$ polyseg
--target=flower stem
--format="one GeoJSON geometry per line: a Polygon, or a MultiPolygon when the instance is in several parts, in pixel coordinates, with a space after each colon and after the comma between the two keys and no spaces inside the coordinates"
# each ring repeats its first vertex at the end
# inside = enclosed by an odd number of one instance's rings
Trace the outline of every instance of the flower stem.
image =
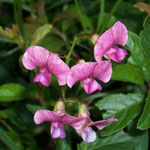
{"type": "Polygon", "coordinates": [[[104,12],[105,0],[101,0],[100,9],[100,11],[98,21],[97,30],[95,31],[99,32],[101,25],[103,21],[104,12]]]}
{"type": "Polygon", "coordinates": [[[76,41],[77,38],[75,37],[73,41],[72,45],[67,55],[66,59],[66,63],[68,66],[70,59],[71,55],[75,45],[76,41]]]}
{"type": "MultiPolygon", "coordinates": [[[[39,95],[40,96],[39,99],[42,107],[44,107],[44,102],[42,94],[42,90],[39,85],[40,84],[36,83],[39,95]]],[[[35,71],[33,71],[34,77],[35,75],[35,71]]]]}
{"type": "Polygon", "coordinates": [[[117,1],[114,6],[111,10],[111,12],[110,12],[108,17],[107,17],[103,23],[103,27],[102,25],[100,32],[101,35],[108,23],[109,23],[110,19],[115,12],[119,5],[122,1],[123,0],[117,0],[117,1]]]}

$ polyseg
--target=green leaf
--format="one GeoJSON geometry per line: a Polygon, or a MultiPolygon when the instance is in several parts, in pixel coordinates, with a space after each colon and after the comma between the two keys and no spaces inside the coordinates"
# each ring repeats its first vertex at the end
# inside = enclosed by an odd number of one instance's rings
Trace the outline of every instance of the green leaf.
{"type": "Polygon", "coordinates": [[[144,54],[142,48],[141,48],[139,43],[139,39],[138,35],[134,34],[136,33],[128,32],[129,38],[128,36],[128,41],[126,45],[126,49],[127,47],[128,51],[129,49],[132,55],[132,57],[134,60],[138,65],[143,74],[145,80],[148,80],[146,81],[150,80],[150,62],[144,54]]]}
{"type": "Polygon", "coordinates": [[[150,32],[150,18],[148,17],[147,16],[144,22],[144,29],[142,33],[141,31],[140,38],[140,44],[143,49],[146,56],[150,58],[150,43],[149,45],[150,41],[150,34],[149,36],[150,32]]]}
{"type": "Polygon", "coordinates": [[[8,118],[7,114],[4,112],[6,111],[0,110],[0,118],[6,118],[4,119],[8,118]]]}
{"type": "Polygon", "coordinates": [[[28,110],[34,114],[37,110],[41,109],[45,109],[43,107],[36,105],[27,104],[26,106],[28,110]]]}
{"type": "Polygon", "coordinates": [[[150,92],[149,90],[148,97],[146,99],[146,105],[145,103],[143,114],[142,114],[140,119],[139,119],[137,127],[142,130],[149,128],[150,128],[150,92]]]}
{"type": "Polygon", "coordinates": [[[4,130],[0,128],[0,139],[6,146],[12,150],[19,150],[17,147],[10,138],[9,138],[4,130]]]}
{"type": "Polygon", "coordinates": [[[29,97],[29,93],[26,88],[19,84],[11,83],[7,83],[9,84],[5,84],[1,86],[0,87],[0,102],[10,102],[20,100],[22,100],[28,97],[29,97]]]}
{"type": "Polygon", "coordinates": [[[118,119],[118,121],[109,125],[101,131],[101,135],[103,136],[107,136],[122,129],[130,123],[139,113],[141,109],[143,100],[143,95],[141,94],[137,94],[131,93],[133,94],[126,94],[128,95],[122,94],[115,94],[108,96],[105,97],[97,102],[96,105],[100,110],[104,110],[107,111],[103,113],[103,115],[104,119],[109,118],[114,118],[118,119]]]}
{"type": "Polygon", "coordinates": [[[56,150],[72,150],[71,145],[72,144],[68,143],[69,138],[65,138],[67,139],[57,139],[55,140],[57,147],[56,145],[56,150]]]}
{"type": "Polygon", "coordinates": [[[96,138],[98,139],[94,142],[86,145],[88,145],[88,150],[132,150],[137,147],[138,141],[138,135],[137,137],[133,137],[122,131],[119,132],[110,136],[101,138],[96,138]]]}
{"type": "Polygon", "coordinates": [[[148,131],[145,131],[139,136],[139,140],[138,145],[135,150],[148,150],[148,145],[149,141],[148,136],[148,131]]]}
{"type": "Polygon", "coordinates": [[[140,86],[144,86],[144,81],[140,73],[137,68],[128,64],[121,64],[123,65],[118,65],[113,68],[113,72],[112,77],[113,80],[117,80],[122,81],[134,83],[140,86]]]}
{"type": "Polygon", "coordinates": [[[52,27],[52,25],[48,24],[46,24],[42,26],[37,29],[33,36],[31,41],[31,45],[36,45],[40,44],[40,43],[50,31],[52,27]]]}

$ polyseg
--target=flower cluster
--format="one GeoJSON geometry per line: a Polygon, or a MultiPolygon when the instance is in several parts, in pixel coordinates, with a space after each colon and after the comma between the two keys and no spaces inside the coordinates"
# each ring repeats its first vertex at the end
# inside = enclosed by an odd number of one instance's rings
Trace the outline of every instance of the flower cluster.
{"type": "MultiPolygon", "coordinates": [[[[80,81],[84,89],[87,94],[91,94],[97,90],[102,90],[102,86],[95,80],[97,79],[105,83],[106,83],[110,80],[112,73],[112,65],[110,60],[103,60],[103,57],[110,59],[116,62],[120,62],[124,59],[127,54],[126,50],[125,50],[117,46],[124,46],[128,39],[128,33],[126,27],[122,23],[118,21],[109,29],[100,36],[99,35],[93,36],[93,34],[88,34],[95,43],[94,48],[94,57],[97,62],[91,62],[79,61],[79,63],[75,65],[70,68],[65,62],[60,59],[58,55],[50,52],[44,48],[39,46],[31,46],[28,48],[23,56],[23,60],[22,61],[25,68],[29,70],[33,70],[37,67],[41,67],[40,73],[35,76],[33,82],[40,82],[44,86],[48,87],[50,84],[51,77],[53,73],[57,77],[58,83],[61,87],[66,84],[71,88],[76,82],[80,81]]],[[[85,142],[93,142],[96,138],[96,133],[92,130],[91,126],[96,126],[100,130],[104,128],[108,124],[118,120],[112,118],[100,121],[95,122],[93,123],[90,118],[88,110],[86,105],[82,104],[80,105],[82,106],[79,112],[79,117],[74,117],[70,116],[64,112],[64,102],[59,100],[56,105],[54,111],[44,110],[39,110],[35,113],[34,118],[35,123],[39,124],[45,121],[51,121],[51,133],[53,138],[65,138],[66,134],[64,130],[64,124],[68,124],[74,128],[78,134],[80,134],[85,142]]]]}

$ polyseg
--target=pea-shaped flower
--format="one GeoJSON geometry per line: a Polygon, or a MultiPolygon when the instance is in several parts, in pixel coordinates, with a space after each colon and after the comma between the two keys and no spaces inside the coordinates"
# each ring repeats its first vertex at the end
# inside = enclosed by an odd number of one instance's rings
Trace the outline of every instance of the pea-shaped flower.
{"type": "Polygon", "coordinates": [[[66,137],[66,133],[64,129],[64,125],[66,124],[71,125],[75,123],[77,124],[83,120],[83,118],[73,117],[65,113],[65,106],[63,101],[61,100],[59,100],[56,105],[54,111],[47,110],[43,109],[38,110],[34,115],[34,121],[36,124],[40,124],[46,121],[49,122],[51,122],[51,128],[50,133],[51,131],[52,138],[64,138],[66,137]]]}
{"type": "Polygon", "coordinates": [[[39,71],[41,72],[37,75],[35,77],[33,81],[36,82],[40,82],[45,86],[49,86],[50,84],[51,75],[53,74],[57,77],[59,85],[65,85],[66,83],[66,79],[67,75],[70,70],[70,69],[67,64],[60,59],[57,55],[50,52],[44,48],[39,46],[30,46],[26,51],[23,56],[22,62],[25,68],[29,70],[33,70],[37,67],[43,68],[39,71]]]}
{"type": "Polygon", "coordinates": [[[84,141],[88,143],[93,142],[96,140],[96,133],[92,128],[92,126],[94,126],[99,130],[101,130],[108,124],[118,121],[119,120],[111,118],[107,119],[94,122],[91,120],[89,116],[90,116],[89,111],[88,113],[88,109],[86,105],[87,104],[81,104],[79,115],[79,118],[82,118],[80,122],[76,122],[70,125],[76,130],[76,132],[80,135],[81,135],[84,141]]]}
{"type": "Polygon", "coordinates": [[[67,84],[71,89],[76,82],[80,80],[83,87],[87,94],[90,94],[97,90],[102,90],[100,83],[98,83],[95,79],[95,78],[105,83],[109,81],[111,77],[112,73],[112,66],[110,61],[102,61],[100,62],[86,62],[80,63],[76,65],[73,66],[67,76],[67,84]]]}
{"type": "Polygon", "coordinates": [[[103,56],[106,58],[110,59],[117,62],[121,62],[125,57],[127,54],[126,50],[123,49],[118,47],[118,45],[125,46],[128,40],[128,33],[127,29],[124,24],[120,23],[122,22],[117,21],[111,28],[106,31],[101,35],[100,36],[96,41],[94,48],[94,56],[96,61],[101,61],[103,56]]]}

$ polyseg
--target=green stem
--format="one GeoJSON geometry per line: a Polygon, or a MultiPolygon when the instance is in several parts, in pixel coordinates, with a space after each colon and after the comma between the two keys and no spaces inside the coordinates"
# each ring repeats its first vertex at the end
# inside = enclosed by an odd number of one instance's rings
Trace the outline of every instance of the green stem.
{"type": "Polygon", "coordinates": [[[73,41],[72,45],[67,55],[66,59],[66,63],[68,66],[70,59],[71,55],[75,45],[76,41],[77,38],[75,37],[73,41]]]}
{"type": "Polygon", "coordinates": [[[86,21],[85,23],[84,19],[85,21],[84,16],[81,10],[81,9],[77,0],[75,0],[75,4],[78,12],[81,24],[85,32],[89,31],[88,30],[87,26],[86,25],[86,21]]]}
{"type": "Polygon", "coordinates": [[[117,8],[122,1],[123,0],[117,0],[117,1],[114,6],[111,10],[112,11],[108,14],[110,15],[108,16],[103,24],[103,25],[100,31],[100,35],[104,30],[104,29],[107,25],[108,24],[110,19],[115,12],[117,8]]]}
{"type": "Polygon", "coordinates": [[[97,33],[99,31],[103,21],[104,11],[105,4],[105,0],[101,0],[100,11],[98,20],[97,31],[96,29],[97,33]]]}
{"type": "Polygon", "coordinates": [[[24,34],[23,25],[22,12],[22,4],[21,0],[14,0],[14,11],[15,21],[18,26],[20,34],[23,36],[24,34]]]}

